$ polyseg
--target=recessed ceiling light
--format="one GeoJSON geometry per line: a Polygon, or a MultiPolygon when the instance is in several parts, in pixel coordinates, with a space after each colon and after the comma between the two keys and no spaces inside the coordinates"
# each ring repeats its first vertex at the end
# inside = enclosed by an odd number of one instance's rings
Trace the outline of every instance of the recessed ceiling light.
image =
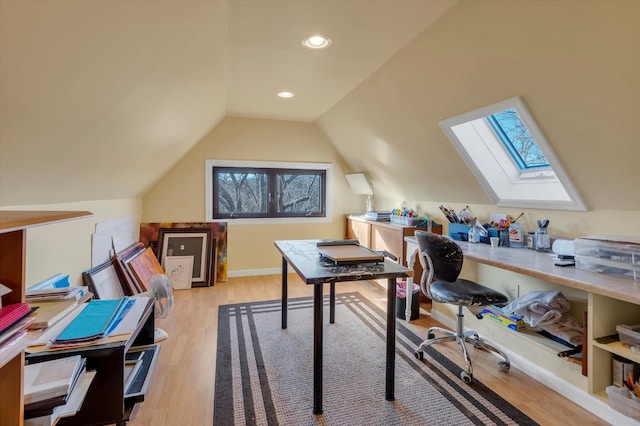
{"type": "Polygon", "coordinates": [[[331,39],[326,36],[318,34],[314,34],[304,38],[302,42],[303,46],[310,49],[320,49],[328,47],[331,43],[331,39]]]}
{"type": "Polygon", "coordinates": [[[288,91],[282,91],[278,93],[278,96],[282,98],[291,98],[295,96],[295,93],[288,91]]]}

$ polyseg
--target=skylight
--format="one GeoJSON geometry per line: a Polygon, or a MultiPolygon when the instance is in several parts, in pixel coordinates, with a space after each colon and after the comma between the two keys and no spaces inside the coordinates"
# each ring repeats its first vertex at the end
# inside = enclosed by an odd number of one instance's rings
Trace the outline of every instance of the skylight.
{"type": "Polygon", "coordinates": [[[586,207],[550,146],[521,99],[517,97],[440,122],[441,127],[456,149],[492,200],[497,206],[540,208],[574,210],[586,210],[586,207]]]}
{"type": "Polygon", "coordinates": [[[545,167],[549,167],[548,161],[538,146],[518,114],[514,109],[509,109],[486,117],[494,131],[505,147],[520,170],[545,167]]]}

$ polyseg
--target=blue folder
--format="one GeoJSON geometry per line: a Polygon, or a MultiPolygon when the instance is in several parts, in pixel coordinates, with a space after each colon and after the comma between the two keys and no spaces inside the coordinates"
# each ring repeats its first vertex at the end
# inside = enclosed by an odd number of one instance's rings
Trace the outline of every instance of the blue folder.
{"type": "Polygon", "coordinates": [[[127,304],[128,298],[123,299],[103,300],[91,300],[83,310],[62,332],[54,341],[54,343],[95,340],[106,336],[112,322],[119,318],[122,310],[127,304]]]}

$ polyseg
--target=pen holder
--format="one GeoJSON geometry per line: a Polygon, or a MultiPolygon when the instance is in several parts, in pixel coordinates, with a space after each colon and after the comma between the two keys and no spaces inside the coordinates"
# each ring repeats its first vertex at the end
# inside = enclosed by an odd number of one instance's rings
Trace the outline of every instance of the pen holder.
{"type": "Polygon", "coordinates": [[[499,241],[499,245],[502,247],[510,247],[509,230],[507,229],[500,229],[498,232],[499,241]]]}

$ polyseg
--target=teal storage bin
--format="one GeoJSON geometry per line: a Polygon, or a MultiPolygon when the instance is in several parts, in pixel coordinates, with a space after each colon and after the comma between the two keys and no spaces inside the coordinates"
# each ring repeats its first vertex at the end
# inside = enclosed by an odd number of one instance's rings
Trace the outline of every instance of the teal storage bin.
{"type": "MultiPolygon", "coordinates": [[[[470,225],[463,224],[449,223],[448,228],[448,232],[450,237],[455,240],[460,241],[468,241],[468,236],[470,225]]],[[[481,243],[490,244],[490,237],[498,237],[498,230],[494,228],[488,229],[489,235],[488,237],[481,237],[480,240],[481,243]]]]}

